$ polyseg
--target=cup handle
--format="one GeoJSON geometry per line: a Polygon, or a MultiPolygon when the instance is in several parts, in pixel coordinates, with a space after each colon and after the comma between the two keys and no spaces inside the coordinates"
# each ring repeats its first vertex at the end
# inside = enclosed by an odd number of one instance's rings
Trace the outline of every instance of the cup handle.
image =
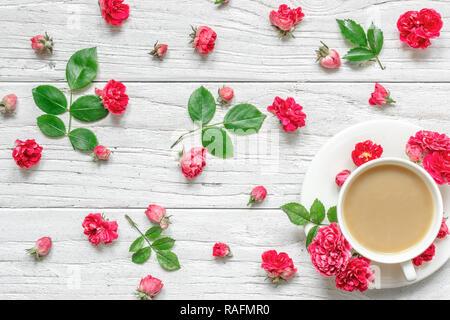
{"type": "Polygon", "coordinates": [[[405,277],[408,281],[412,281],[416,280],[417,276],[417,274],[415,270],[415,268],[410,260],[407,261],[400,264],[405,277]]]}

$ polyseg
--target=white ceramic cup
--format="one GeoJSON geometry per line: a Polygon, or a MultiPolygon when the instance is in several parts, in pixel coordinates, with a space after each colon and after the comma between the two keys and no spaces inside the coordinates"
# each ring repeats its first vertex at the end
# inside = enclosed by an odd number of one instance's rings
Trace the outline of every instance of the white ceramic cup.
{"type": "Polygon", "coordinates": [[[421,167],[410,161],[398,158],[391,157],[387,157],[370,161],[356,169],[346,180],[340,191],[337,208],[337,214],[340,227],[344,236],[356,251],[365,257],[376,262],[388,264],[401,264],[402,269],[406,279],[411,282],[417,278],[416,272],[411,260],[425,251],[434,241],[439,231],[443,217],[443,203],[441,194],[437,185],[431,176],[421,167]],[[426,184],[429,189],[433,199],[434,207],[433,222],[426,236],[418,243],[412,247],[400,252],[387,254],[372,251],[367,249],[355,240],[346,225],[343,215],[343,202],[347,194],[348,188],[356,177],[370,168],[386,164],[397,165],[401,166],[410,170],[419,176],[426,184]]]}

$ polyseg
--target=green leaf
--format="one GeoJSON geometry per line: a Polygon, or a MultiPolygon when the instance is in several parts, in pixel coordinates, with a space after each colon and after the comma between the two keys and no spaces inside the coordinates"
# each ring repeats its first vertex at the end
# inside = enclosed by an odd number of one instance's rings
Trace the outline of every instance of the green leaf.
{"type": "Polygon", "coordinates": [[[46,135],[50,137],[60,137],[65,135],[66,133],[66,128],[64,122],[60,119],[53,115],[47,114],[45,115],[41,115],[41,116],[37,118],[37,124],[41,131],[46,135]]]}
{"type": "Polygon", "coordinates": [[[160,265],[165,269],[171,271],[180,269],[180,265],[178,259],[178,257],[172,252],[168,250],[160,250],[162,251],[157,251],[157,259],[160,265]]]}
{"type": "Polygon", "coordinates": [[[162,233],[163,229],[159,226],[152,226],[145,234],[145,236],[150,239],[154,239],[156,238],[162,233]]]}
{"type": "Polygon", "coordinates": [[[354,44],[362,47],[366,47],[367,45],[367,40],[366,35],[362,26],[350,19],[343,20],[337,19],[337,22],[340,28],[341,32],[344,37],[345,38],[354,44]]]}
{"type": "Polygon", "coordinates": [[[370,49],[357,47],[359,48],[354,48],[349,50],[345,56],[343,58],[353,62],[363,61],[375,58],[376,57],[375,55],[370,49]]]}
{"type": "Polygon", "coordinates": [[[288,217],[292,223],[302,226],[307,224],[311,221],[309,221],[310,216],[308,210],[302,205],[298,203],[289,203],[282,206],[281,209],[282,210],[288,215],[288,217]]]}
{"type": "Polygon", "coordinates": [[[367,32],[367,34],[369,45],[373,52],[377,55],[381,52],[383,45],[384,40],[383,33],[380,29],[375,26],[372,21],[372,23],[370,27],[367,32]]]}
{"type": "Polygon", "coordinates": [[[337,223],[338,222],[337,215],[337,208],[338,207],[334,206],[328,209],[327,216],[328,220],[330,223],[335,222],[337,223]]]}
{"type": "Polygon", "coordinates": [[[170,249],[174,246],[175,240],[169,237],[165,237],[156,240],[152,243],[152,247],[157,250],[166,250],[170,249]]]}
{"type": "Polygon", "coordinates": [[[74,148],[82,151],[86,151],[93,150],[98,144],[97,138],[93,132],[87,129],[83,128],[77,128],[79,129],[72,130],[69,134],[69,138],[74,148]]]}
{"type": "Polygon", "coordinates": [[[96,121],[101,119],[108,115],[108,110],[104,106],[100,97],[96,95],[86,95],[88,96],[83,96],[77,99],[72,105],[70,109],[70,112],[73,117],[81,121],[88,122],[96,121]]]}
{"type": "Polygon", "coordinates": [[[259,111],[256,107],[250,104],[239,104],[230,109],[227,113],[224,119],[224,125],[226,129],[235,134],[240,135],[246,135],[253,134],[258,132],[263,123],[266,116],[259,111]]]}
{"type": "Polygon", "coordinates": [[[324,220],[325,216],[325,208],[323,204],[320,200],[316,199],[315,200],[310,209],[310,218],[311,222],[316,223],[314,224],[319,224],[324,220]]]}
{"type": "Polygon", "coordinates": [[[221,128],[217,127],[208,127],[202,131],[202,145],[207,148],[208,152],[215,156],[222,158],[228,158],[233,157],[234,150],[233,145],[231,139],[225,130],[221,128]]]}
{"type": "Polygon", "coordinates": [[[132,262],[140,264],[141,263],[143,263],[148,260],[151,254],[151,248],[149,247],[145,247],[140,249],[132,255],[132,262]]]}
{"type": "Polygon", "coordinates": [[[309,231],[307,235],[306,242],[306,248],[308,248],[308,247],[311,243],[317,234],[317,232],[319,228],[319,226],[315,225],[317,226],[313,226],[309,231]]]}
{"type": "Polygon", "coordinates": [[[83,88],[90,84],[95,78],[97,74],[98,65],[97,58],[97,49],[98,48],[94,47],[81,50],[72,55],[67,64],[66,69],[66,78],[70,88],[74,90],[83,88]]]}
{"type": "Polygon", "coordinates": [[[144,243],[144,239],[141,235],[141,237],[139,237],[130,245],[129,252],[136,252],[143,247],[144,243]]]}
{"type": "Polygon", "coordinates": [[[213,117],[215,113],[216,109],[216,102],[213,96],[207,89],[202,86],[196,90],[192,93],[189,99],[188,106],[188,111],[191,118],[194,122],[200,122],[204,125],[208,123],[213,117]]]}
{"type": "Polygon", "coordinates": [[[67,100],[64,94],[60,90],[53,86],[47,85],[42,85],[33,89],[32,92],[34,101],[39,108],[46,113],[50,114],[57,115],[61,114],[67,111],[67,100]]]}

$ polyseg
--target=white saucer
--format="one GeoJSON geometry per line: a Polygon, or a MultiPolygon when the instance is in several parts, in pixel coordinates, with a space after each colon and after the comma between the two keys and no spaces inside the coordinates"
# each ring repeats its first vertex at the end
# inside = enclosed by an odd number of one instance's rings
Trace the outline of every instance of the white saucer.
{"type": "MultiPolygon", "coordinates": [[[[356,167],[351,160],[351,153],[356,143],[370,139],[384,148],[383,156],[396,157],[408,159],[405,153],[405,146],[409,138],[422,128],[402,121],[386,120],[376,120],[360,123],[342,131],[330,139],[315,156],[304,179],[301,195],[301,203],[309,208],[315,199],[319,198],[324,204],[327,209],[337,204],[339,188],[334,181],[336,174],[342,170],[347,169],[353,171],[356,167]]],[[[450,237],[441,240],[437,239],[434,243],[436,247],[436,254],[432,262],[424,262],[422,266],[416,268],[417,274],[417,280],[410,282],[406,280],[399,265],[377,264],[380,269],[380,281],[373,288],[392,288],[406,286],[424,279],[436,271],[446,263],[450,256],[450,237]]],[[[448,216],[450,205],[450,185],[440,186],[443,198],[444,208],[444,216],[448,216]]],[[[309,228],[305,228],[306,233],[309,228]]]]}

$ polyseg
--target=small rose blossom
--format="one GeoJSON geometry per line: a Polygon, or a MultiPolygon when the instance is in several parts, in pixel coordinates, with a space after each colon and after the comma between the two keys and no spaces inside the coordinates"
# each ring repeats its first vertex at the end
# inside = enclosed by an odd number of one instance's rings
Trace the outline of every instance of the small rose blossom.
{"type": "Polygon", "coordinates": [[[181,170],[183,174],[186,178],[191,179],[197,177],[203,170],[203,168],[206,164],[206,148],[200,147],[194,147],[184,154],[181,160],[181,170]]]}
{"type": "Polygon", "coordinates": [[[437,236],[438,239],[442,239],[446,237],[449,233],[450,235],[448,227],[446,223],[446,219],[444,218],[443,218],[439,232],[437,236]]]}
{"type": "Polygon", "coordinates": [[[28,253],[34,255],[37,260],[40,260],[40,257],[44,256],[48,254],[52,246],[52,241],[50,237],[42,237],[36,241],[35,247],[26,250],[28,253]]]}
{"type": "Polygon", "coordinates": [[[426,154],[423,160],[423,167],[433,178],[437,184],[442,185],[446,184],[450,184],[450,150],[448,151],[436,151],[426,154]]]}
{"type": "Polygon", "coordinates": [[[271,24],[279,29],[281,36],[291,35],[295,28],[296,24],[300,22],[303,18],[304,14],[301,7],[296,8],[292,9],[285,4],[279,5],[278,11],[271,11],[269,17],[271,24]]]}
{"type": "Polygon", "coordinates": [[[439,37],[443,24],[441,16],[438,12],[433,9],[428,9],[426,8],[419,11],[408,11],[400,16],[397,22],[397,27],[400,33],[400,40],[409,46],[415,49],[419,48],[424,49],[431,45],[431,39],[439,37]]]}
{"type": "Polygon", "coordinates": [[[412,259],[412,263],[416,266],[421,266],[423,262],[428,262],[432,260],[435,254],[435,245],[433,244],[431,244],[422,254],[412,259]]]}
{"type": "Polygon", "coordinates": [[[312,262],[318,272],[324,276],[330,276],[335,275],[345,270],[352,255],[351,252],[351,246],[342,233],[338,224],[333,222],[328,226],[321,227],[318,231],[312,242],[307,249],[310,254],[312,262]]]}
{"type": "Polygon", "coordinates": [[[125,92],[127,87],[123,83],[114,80],[110,80],[104,88],[103,90],[95,88],[95,93],[101,97],[103,102],[104,107],[112,113],[117,115],[121,114],[125,111],[129,101],[129,97],[125,92]]]}
{"type": "Polygon", "coordinates": [[[320,65],[325,68],[331,69],[338,68],[341,66],[341,62],[340,57],[336,50],[332,49],[329,49],[327,45],[321,41],[322,45],[317,51],[316,49],[317,58],[316,62],[319,61],[320,65]]]}
{"type": "Polygon", "coordinates": [[[47,33],[44,34],[46,35],[37,35],[30,39],[31,43],[31,47],[39,54],[53,53],[53,39],[49,37],[47,33]]]}
{"type": "Polygon", "coordinates": [[[232,255],[229,246],[224,243],[216,243],[213,247],[213,256],[216,257],[227,257],[225,256],[231,257],[232,255]]]}
{"type": "Polygon", "coordinates": [[[103,218],[102,214],[98,213],[92,213],[86,216],[82,224],[84,230],[84,234],[88,236],[89,242],[96,246],[102,243],[107,244],[118,238],[118,232],[117,234],[118,225],[116,221],[109,221],[103,218]]]}
{"type": "Polygon", "coordinates": [[[416,162],[420,161],[421,160],[423,156],[423,152],[422,148],[418,145],[410,144],[408,143],[406,146],[406,153],[409,157],[411,161],[416,162]]]}
{"type": "Polygon", "coordinates": [[[193,28],[193,33],[190,35],[193,39],[193,48],[201,54],[209,54],[214,50],[215,46],[215,42],[217,38],[217,34],[209,27],[205,26],[201,26],[197,28],[193,28]]]}
{"type": "Polygon", "coordinates": [[[367,162],[375,159],[380,158],[383,152],[383,148],[381,146],[374,143],[370,140],[366,140],[366,141],[355,144],[355,149],[353,150],[351,155],[353,161],[356,166],[360,166],[367,162]]]}
{"type": "Polygon", "coordinates": [[[29,168],[35,165],[40,161],[43,148],[36,143],[34,139],[29,139],[25,141],[16,140],[16,147],[13,149],[12,156],[16,163],[20,168],[29,168]]]}
{"type": "Polygon", "coordinates": [[[161,58],[165,55],[168,49],[168,45],[164,44],[159,44],[158,41],[157,41],[154,46],[154,48],[149,54],[156,57],[161,58]]]}
{"type": "Polygon", "coordinates": [[[149,275],[146,277],[141,279],[141,280],[137,289],[137,293],[139,298],[143,300],[151,300],[158,295],[162,288],[163,288],[163,284],[162,281],[149,275]]]}
{"type": "Polygon", "coordinates": [[[164,218],[166,214],[166,210],[164,207],[154,204],[150,204],[145,212],[145,213],[150,221],[153,223],[158,223],[164,218]]]}
{"type": "Polygon", "coordinates": [[[355,290],[362,292],[366,291],[369,287],[369,283],[374,281],[375,277],[370,264],[370,260],[363,257],[359,258],[354,258],[350,260],[345,269],[337,274],[335,279],[336,287],[342,290],[351,292],[355,290]]]}
{"type": "Polygon", "coordinates": [[[445,134],[440,134],[436,132],[422,130],[417,132],[416,132],[415,136],[411,136],[408,141],[408,145],[416,145],[420,147],[424,151],[422,152],[428,153],[434,151],[441,151],[450,150],[450,138],[445,134]]]}
{"type": "Polygon", "coordinates": [[[369,104],[372,105],[377,105],[381,106],[392,103],[396,103],[395,102],[390,96],[389,92],[381,85],[377,83],[375,85],[375,91],[371,94],[371,98],[369,100],[369,104]]]}
{"type": "Polygon", "coordinates": [[[111,151],[102,145],[99,145],[94,148],[94,159],[97,160],[103,160],[105,161],[109,159],[111,152],[111,151]]]}
{"type": "Polygon", "coordinates": [[[218,99],[220,103],[225,104],[229,103],[233,98],[234,97],[234,93],[233,89],[227,86],[224,86],[218,90],[219,98],[220,99],[218,99]]]}
{"type": "Polygon", "coordinates": [[[254,188],[253,189],[251,192],[250,199],[248,203],[248,205],[252,205],[250,204],[257,202],[259,203],[262,202],[265,198],[267,194],[267,191],[265,187],[263,186],[258,186],[254,188]]]}
{"type": "Polygon", "coordinates": [[[277,96],[274,101],[272,105],[267,108],[267,110],[277,116],[281,123],[284,131],[289,132],[295,131],[300,127],[306,126],[305,125],[306,114],[301,110],[304,108],[295,102],[294,98],[289,97],[285,100],[277,96]]]}
{"type": "Polygon", "coordinates": [[[343,170],[336,175],[335,180],[336,184],[340,187],[342,186],[350,175],[352,173],[348,170],[343,170]]]}
{"type": "Polygon", "coordinates": [[[5,96],[0,103],[0,112],[5,113],[12,113],[16,109],[17,97],[15,94],[9,94],[5,96]]]}
{"type": "Polygon", "coordinates": [[[281,252],[278,254],[276,250],[270,250],[262,253],[262,262],[261,267],[267,272],[267,276],[272,279],[272,283],[278,283],[282,279],[286,280],[290,278],[295,274],[297,270],[294,266],[292,259],[288,255],[287,253],[281,252]]]}
{"type": "Polygon", "coordinates": [[[129,4],[123,4],[124,0],[99,0],[99,4],[102,16],[107,23],[111,25],[122,25],[124,20],[128,19],[129,15],[129,4]]]}

